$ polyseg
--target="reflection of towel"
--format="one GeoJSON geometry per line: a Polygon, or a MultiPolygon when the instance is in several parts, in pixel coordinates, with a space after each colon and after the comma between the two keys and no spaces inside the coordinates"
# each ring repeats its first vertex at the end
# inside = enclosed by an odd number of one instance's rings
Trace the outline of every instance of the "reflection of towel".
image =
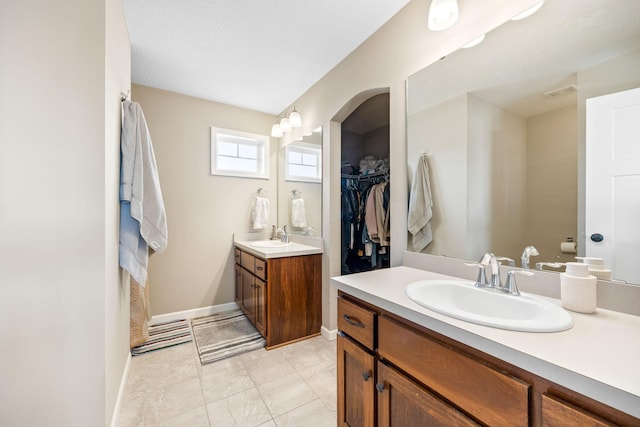
{"type": "Polygon", "coordinates": [[[413,236],[413,245],[415,250],[419,252],[423,250],[433,240],[431,225],[433,203],[430,188],[427,155],[423,155],[419,158],[411,188],[409,204],[408,225],[408,230],[413,236]]]}
{"type": "Polygon", "coordinates": [[[267,227],[269,222],[270,210],[270,201],[266,198],[256,196],[254,217],[253,226],[254,229],[261,229],[267,227]]]}
{"type": "Polygon", "coordinates": [[[146,283],[148,259],[148,247],[159,252],[167,247],[167,224],[164,206],[152,144],[143,113],[139,103],[124,101],[122,105],[123,115],[121,138],[121,172],[120,195],[121,210],[120,233],[120,265],[130,273],[139,284],[146,283]]]}
{"type": "Polygon", "coordinates": [[[291,216],[291,220],[293,227],[307,227],[307,223],[306,216],[304,201],[302,198],[292,199],[291,216]]]}

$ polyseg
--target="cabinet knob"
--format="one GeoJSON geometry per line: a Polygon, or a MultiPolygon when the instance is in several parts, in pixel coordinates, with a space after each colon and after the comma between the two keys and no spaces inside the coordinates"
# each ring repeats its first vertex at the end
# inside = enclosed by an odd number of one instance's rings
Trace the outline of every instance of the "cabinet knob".
{"type": "Polygon", "coordinates": [[[369,380],[371,377],[371,373],[368,371],[366,371],[362,373],[362,376],[365,382],[369,380]]]}
{"type": "Polygon", "coordinates": [[[376,388],[379,393],[382,393],[384,391],[385,387],[384,383],[381,382],[376,384],[376,388]]]}

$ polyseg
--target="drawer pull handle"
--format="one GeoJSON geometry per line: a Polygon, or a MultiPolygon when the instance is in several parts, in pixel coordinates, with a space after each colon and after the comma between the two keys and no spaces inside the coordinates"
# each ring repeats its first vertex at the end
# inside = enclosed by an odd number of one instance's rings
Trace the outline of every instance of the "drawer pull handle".
{"type": "Polygon", "coordinates": [[[345,313],[343,317],[346,322],[354,326],[362,328],[365,328],[365,325],[363,323],[356,319],[355,318],[353,319],[346,314],[345,313]]]}
{"type": "Polygon", "coordinates": [[[261,271],[263,270],[263,267],[256,267],[256,270],[261,271]]]}
{"type": "Polygon", "coordinates": [[[385,387],[383,383],[377,383],[376,386],[376,390],[380,393],[382,393],[384,391],[385,387]]]}
{"type": "Polygon", "coordinates": [[[371,373],[368,371],[366,371],[362,373],[362,376],[365,382],[369,380],[371,377],[371,373]]]}

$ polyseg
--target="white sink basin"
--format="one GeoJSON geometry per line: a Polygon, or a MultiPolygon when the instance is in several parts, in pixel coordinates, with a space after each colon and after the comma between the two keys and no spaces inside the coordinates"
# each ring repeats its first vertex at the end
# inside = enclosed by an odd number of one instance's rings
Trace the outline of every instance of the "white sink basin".
{"type": "Polygon", "coordinates": [[[250,245],[251,246],[259,248],[278,248],[285,247],[291,245],[290,241],[285,243],[279,240],[265,240],[263,241],[259,241],[251,242],[250,245]]]}
{"type": "Polygon", "coordinates": [[[550,302],[525,293],[518,296],[507,295],[484,289],[475,288],[473,282],[461,280],[426,280],[411,283],[406,288],[406,294],[414,302],[433,311],[462,320],[486,326],[516,331],[533,332],[557,332],[573,328],[573,320],[570,314],[561,307],[550,302]]]}

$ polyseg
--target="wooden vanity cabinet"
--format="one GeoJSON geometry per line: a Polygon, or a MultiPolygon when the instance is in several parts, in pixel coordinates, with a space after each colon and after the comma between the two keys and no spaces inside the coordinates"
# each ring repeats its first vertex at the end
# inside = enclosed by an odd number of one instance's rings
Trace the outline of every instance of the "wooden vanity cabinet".
{"type": "Polygon", "coordinates": [[[640,426],[640,420],[517,367],[360,300],[340,291],[338,299],[338,425],[361,426],[463,426],[479,425],[502,426],[640,426]],[[370,402],[371,380],[362,381],[363,373],[369,371],[374,363],[375,399],[370,402]]]}
{"type": "Polygon", "coordinates": [[[266,349],[320,334],[321,323],[321,254],[277,258],[263,259],[235,247],[234,252],[236,264],[235,301],[260,333],[266,338],[266,349]]]}

